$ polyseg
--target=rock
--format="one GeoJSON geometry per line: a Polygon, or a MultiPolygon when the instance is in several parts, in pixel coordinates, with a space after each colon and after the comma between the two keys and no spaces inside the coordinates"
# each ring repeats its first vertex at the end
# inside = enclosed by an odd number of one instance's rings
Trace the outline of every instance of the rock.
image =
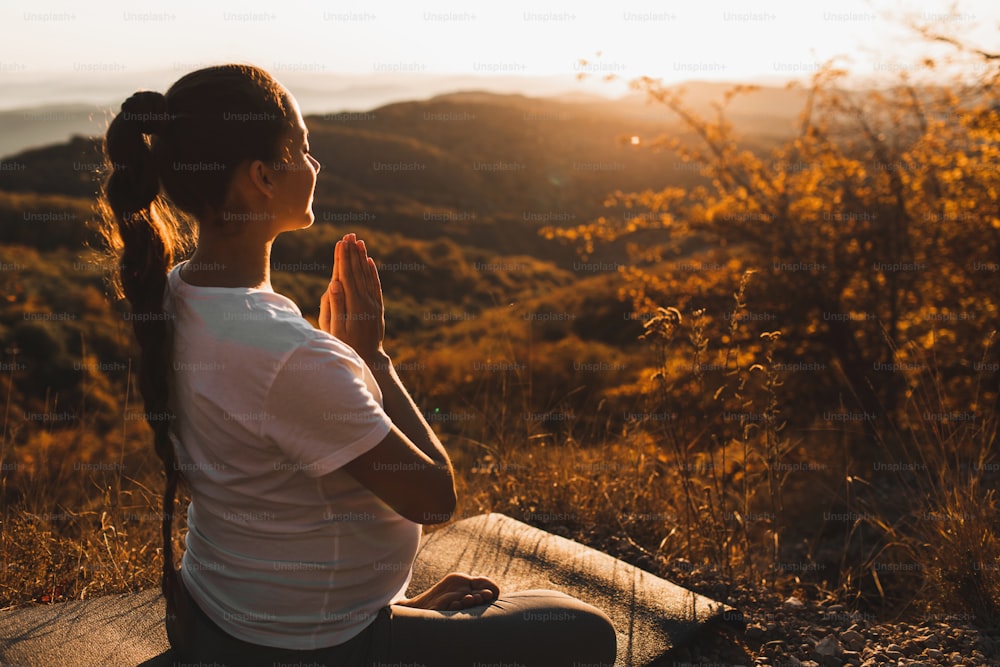
{"type": "Polygon", "coordinates": [[[803,609],[805,605],[802,600],[794,596],[791,596],[783,602],[783,608],[793,610],[799,610],[803,609]]]}
{"type": "Polygon", "coordinates": [[[846,665],[848,664],[856,666],[860,665],[862,661],[860,653],[853,651],[843,651],[841,657],[846,665]]]}
{"type": "Polygon", "coordinates": [[[915,640],[907,640],[903,642],[902,647],[903,652],[909,657],[913,657],[919,655],[923,649],[923,643],[915,640]]]}
{"type": "Polygon", "coordinates": [[[759,640],[764,636],[765,632],[764,628],[757,625],[753,625],[746,628],[745,634],[746,638],[750,640],[759,640]]]}
{"type": "Polygon", "coordinates": [[[935,660],[939,660],[943,658],[943,654],[942,651],[936,648],[925,648],[924,654],[929,658],[935,660]]]}
{"type": "Polygon", "coordinates": [[[859,651],[865,646],[865,640],[863,636],[855,630],[851,629],[841,633],[840,638],[841,643],[849,649],[853,651],[859,651]]]}
{"type": "Polygon", "coordinates": [[[685,571],[690,571],[694,569],[693,564],[689,560],[682,558],[676,558],[672,560],[671,559],[670,564],[673,568],[685,571]]]}
{"type": "Polygon", "coordinates": [[[842,650],[840,643],[836,637],[832,633],[817,643],[815,647],[816,652],[823,656],[838,656],[841,654],[842,650]]]}

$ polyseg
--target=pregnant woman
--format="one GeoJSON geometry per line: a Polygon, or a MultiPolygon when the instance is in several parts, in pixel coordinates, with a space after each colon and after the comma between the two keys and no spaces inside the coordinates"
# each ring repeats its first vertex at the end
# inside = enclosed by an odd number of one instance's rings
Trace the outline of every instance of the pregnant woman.
{"type": "Polygon", "coordinates": [[[102,195],[106,237],[119,269],[115,282],[130,305],[130,318],[141,352],[139,381],[156,449],[166,468],[163,589],[167,602],[167,630],[175,655],[186,662],[234,666],[418,664],[432,666],[614,664],[616,633],[605,613],[555,591],[501,592],[493,580],[454,572],[417,597],[405,598],[422,525],[448,521],[456,504],[453,470],[447,453],[403,386],[383,345],[383,304],[378,272],[363,242],[350,233],[335,245],[333,276],[320,302],[318,328],[309,323],[293,301],[273,291],[270,281],[270,248],[277,234],[307,228],[313,223],[312,199],[320,164],[309,152],[308,133],[294,97],[267,73],[252,66],[228,65],[197,70],[179,79],[166,93],[138,92],[125,101],[107,131],[105,148],[110,170],[102,195]],[[175,492],[181,478],[190,490],[185,554],[175,570],[169,533],[175,492]]]}

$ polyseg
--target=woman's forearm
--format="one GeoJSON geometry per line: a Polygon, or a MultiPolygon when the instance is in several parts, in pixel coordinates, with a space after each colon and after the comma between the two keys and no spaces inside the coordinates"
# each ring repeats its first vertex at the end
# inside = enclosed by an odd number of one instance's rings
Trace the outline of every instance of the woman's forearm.
{"type": "Polygon", "coordinates": [[[402,383],[392,364],[389,356],[385,352],[381,352],[367,363],[382,391],[384,409],[395,425],[422,451],[437,463],[451,467],[450,459],[442,444],[402,383]]]}

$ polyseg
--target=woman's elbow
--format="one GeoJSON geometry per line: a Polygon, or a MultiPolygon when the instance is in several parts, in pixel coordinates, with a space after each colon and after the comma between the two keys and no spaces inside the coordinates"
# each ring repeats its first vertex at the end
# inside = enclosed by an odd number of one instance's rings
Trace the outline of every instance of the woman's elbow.
{"type": "Polygon", "coordinates": [[[451,520],[457,505],[457,496],[453,483],[447,488],[442,488],[436,493],[426,495],[423,505],[415,515],[406,517],[416,523],[427,525],[441,524],[451,520]]]}

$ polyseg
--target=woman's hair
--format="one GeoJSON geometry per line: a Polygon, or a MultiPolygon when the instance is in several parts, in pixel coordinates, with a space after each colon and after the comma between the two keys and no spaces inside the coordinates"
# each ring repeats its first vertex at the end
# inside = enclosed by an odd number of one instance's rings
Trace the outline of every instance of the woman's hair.
{"type": "Polygon", "coordinates": [[[171,324],[162,306],[169,269],[191,248],[193,217],[203,224],[221,224],[230,183],[236,167],[247,160],[279,160],[284,134],[294,123],[294,111],[284,89],[266,71],[247,65],[222,65],[189,73],[172,85],[166,94],[142,91],[127,98],[107,129],[104,148],[107,172],[99,203],[103,235],[116,272],[109,279],[116,296],[129,301],[134,332],[140,347],[139,386],[145,404],[146,418],[153,430],[155,449],[166,467],[171,498],[177,469],[168,430],[173,416],[168,403],[171,356],[171,324]]]}

